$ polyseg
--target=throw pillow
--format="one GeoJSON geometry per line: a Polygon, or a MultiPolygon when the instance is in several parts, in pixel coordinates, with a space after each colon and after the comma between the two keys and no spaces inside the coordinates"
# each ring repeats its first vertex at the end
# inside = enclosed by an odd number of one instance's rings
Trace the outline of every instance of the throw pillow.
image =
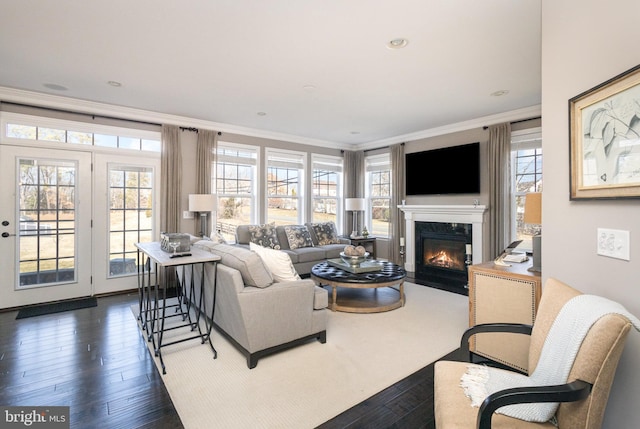
{"type": "Polygon", "coordinates": [[[260,288],[265,288],[273,283],[273,278],[269,270],[265,265],[260,256],[244,247],[225,244],[217,244],[209,249],[211,252],[221,257],[220,263],[239,271],[246,286],[254,286],[260,288]]]}
{"type": "Polygon", "coordinates": [[[340,240],[338,236],[337,229],[334,222],[330,221],[331,222],[317,223],[312,224],[313,230],[317,238],[319,245],[340,244],[340,240]]]}
{"type": "Polygon", "coordinates": [[[280,250],[280,245],[276,233],[275,222],[270,224],[254,225],[250,225],[248,228],[251,235],[250,241],[263,247],[265,247],[280,250]]]}
{"type": "Polygon", "coordinates": [[[275,282],[279,282],[296,281],[301,279],[294,267],[290,258],[286,253],[280,250],[271,249],[260,246],[253,243],[249,243],[250,249],[256,252],[270,271],[275,282]]]}
{"type": "Polygon", "coordinates": [[[300,248],[309,247],[313,247],[313,242],[310,235],[309,231],[306,226],[302,225],[288,225],[283,227],[287,238],[290,250],[294,250],[300,248]]]}

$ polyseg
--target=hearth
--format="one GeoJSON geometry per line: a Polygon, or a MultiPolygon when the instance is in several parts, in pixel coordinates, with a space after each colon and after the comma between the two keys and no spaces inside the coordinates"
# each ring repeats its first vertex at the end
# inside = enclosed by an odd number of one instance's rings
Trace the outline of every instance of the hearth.
{"type": "Polygon", "coordinates": [[[467,262],[472,262],[466,252],[471,248],[472,234],[472,225],[464,223],[415,222],[415,281],[421,284],[462,294],[468,295],[467,286],[468,281],[467,262]]]}

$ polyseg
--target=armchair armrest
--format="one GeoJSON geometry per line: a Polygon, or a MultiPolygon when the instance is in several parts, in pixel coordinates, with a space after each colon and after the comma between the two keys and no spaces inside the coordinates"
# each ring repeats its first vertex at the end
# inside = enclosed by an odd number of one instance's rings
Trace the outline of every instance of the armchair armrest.
{"type": "Polygon", "coordinates": [[[486,398],[480,407],[477,420],[477,429],[490,429],[493,415],[497,409],[509,405],[527,403],[560,402],[572,402],[584,399],[590,394],[593,385],[583,380],[576,380],[570,383],[560,385],[548,386],[541,386],[507,389],[493,393],[486,398]]]}
{"type": "Polygon", "coordinates": [[[530,325],[510,323],[488,323],[486,324],[481,324],[468,328],[462,335],[460,347],[461,352],[470,360],[469,343],[469,339],[474,335],[479,333],[496,332],[516,333],[530,335],[533,327],[530,325]]]}

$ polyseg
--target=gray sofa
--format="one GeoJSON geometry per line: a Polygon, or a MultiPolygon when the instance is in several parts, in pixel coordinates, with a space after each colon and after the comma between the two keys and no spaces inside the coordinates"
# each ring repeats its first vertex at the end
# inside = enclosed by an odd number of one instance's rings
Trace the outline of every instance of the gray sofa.
{"type": "MultiPolygon", "coordinates": [[[[262,357],[316,338],[322,343],[326,343],[326,328],[328,297],[327,291],[317,286],[310,279],[282,282],[274,282],[270,272],[266,267],[257,253],[239,246],[218,243],[202,240],[192,246],[207,250],[221,257],[220,261],[217,265],[217,276],[214,326],[244,354],[249,368],[254,368],[262,357]]],[[[207,308],[211,309],[214,275],[213,264],[206,264],[204,273],[205,277],[205,301],[207,308]]],[[[200,282],[201,270],[194,270],[196,285],[200,282]]],[[[186,275],[186,281],[190,282],[191,271],[186,269],[186,273],[179,272],[179,276],[186,275]]]]}
{"type": "MultiPolygon", "coordinates": [[[[350,240],[345,238],[338,237],[335,231],[335,224],[333,227],[333,237],[321,236],[319,239],[321,228],[333,223],[307,223],[303,225],[274,226],[277,239],[268,242],[259,243],[264,246],[276,248],[283,251],[288,254],[297,272],[302,276],[309,276],[311,269],[315,264],[334,258],[338,258],[346,245],[350,244],[350,240]],[[307,231],[311,240],[312,241],[303,243],[303,247],[299,247],[292,249],[290,243],[292,235],[291,230],[296,228],[302,231],[307,231]],[[321,244],[325,242],[332,242],[329,244],[321,244]]],[[[255,231],[257,227],[263,227],[266,225],[239,225],[236,230],[236,244],[247,247],[252,240],[252,236],[255,237],[255,231]]]]}

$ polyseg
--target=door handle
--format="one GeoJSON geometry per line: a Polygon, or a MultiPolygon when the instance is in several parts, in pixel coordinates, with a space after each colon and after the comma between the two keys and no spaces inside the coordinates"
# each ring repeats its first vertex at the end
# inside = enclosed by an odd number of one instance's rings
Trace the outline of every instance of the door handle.
{"type": "Polygon", "coordinates": [[[9,234],[8,232],[4,232],[0,235],[4,238],[7,238],[11,236],[16,236],[16,234],[9,234]]]}

